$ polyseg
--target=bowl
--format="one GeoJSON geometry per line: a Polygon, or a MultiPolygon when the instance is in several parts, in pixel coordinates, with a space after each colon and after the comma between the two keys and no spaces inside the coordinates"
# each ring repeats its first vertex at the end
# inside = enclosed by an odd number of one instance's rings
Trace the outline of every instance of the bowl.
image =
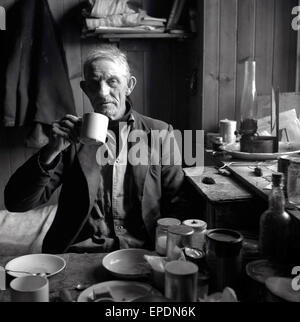
{"type": "Polygon", "coordinates": [[[13,259],[6,264],[5,269],[9,275],[15,277],[19,277],[28,275],[41,274],[46,274],[47,277],[50,277],[60,272],[64,269],[66,265],[66,261],[61,257],[56,255],[50,254],[31,254],[22,256],[13,259]]]}
{"type": "Polygon", "coordinates": [[[151,266],[149,265],[143,255],[153,255],[153,252],[141,249],[122,249],[110,253],[103,258],[102,264],[104,268],[114,276],[125,279],[132,279],[145,277],[149,277],[151,270],[151,266]]]}

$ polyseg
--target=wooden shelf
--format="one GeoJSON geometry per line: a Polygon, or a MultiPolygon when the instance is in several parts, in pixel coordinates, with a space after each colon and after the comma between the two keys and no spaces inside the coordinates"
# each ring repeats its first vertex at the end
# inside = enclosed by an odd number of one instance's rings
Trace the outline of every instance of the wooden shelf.
{"type": "Polygon", "coordinates": [[[146,32],[148,33],[94,33],[86,34],[82,35],[82,38],[88,38],[93,37],[101,39],[119,40],[122,39],[180,39],[186,39],[193,38],[195,34],[191,33],[152,33],[146,32]]]}

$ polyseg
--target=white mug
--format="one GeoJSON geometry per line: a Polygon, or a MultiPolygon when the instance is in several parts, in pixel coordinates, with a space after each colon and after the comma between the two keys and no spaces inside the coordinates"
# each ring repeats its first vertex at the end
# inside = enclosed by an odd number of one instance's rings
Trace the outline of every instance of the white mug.
{"type": "Polygon", "coordinates": [[[236,135],[235,133],[237,129],[237,123],[238,122],[226,119],[225,120],[221,120],[219,123],[220,131],[221,136],[222,136],[224,144],[225,143],[235,143],[236,139],[236,135]]]}
{"type": "Polygon", "coordinates": [[[98,113],[93,113],[95,112],[91,113],[87,113],[83,115],[82,121],[82,125],[80,133],[80,141],[84,144],[92,145],[95,144],[102,144],[106,142],[107,132],[109,120],[105,115],[98,113]]]}
{"type": "Polygon", "coordinates": [[[49,302],[49,283],[47,277],[37,276],[33,276],[29,275],[27,276],[18,277],[11,281],[10,286],[10,293],[12,302],[49,302]]]}

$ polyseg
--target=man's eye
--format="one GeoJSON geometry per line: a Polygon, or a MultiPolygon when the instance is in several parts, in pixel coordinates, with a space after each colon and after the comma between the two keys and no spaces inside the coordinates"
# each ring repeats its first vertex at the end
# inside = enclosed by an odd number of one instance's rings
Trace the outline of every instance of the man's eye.
{"type": "Polygon", "coordinates": [[[108,84],[113,86],[118,84],[118,83],[117,79],[109,79],[108,82],[108,84]]]}

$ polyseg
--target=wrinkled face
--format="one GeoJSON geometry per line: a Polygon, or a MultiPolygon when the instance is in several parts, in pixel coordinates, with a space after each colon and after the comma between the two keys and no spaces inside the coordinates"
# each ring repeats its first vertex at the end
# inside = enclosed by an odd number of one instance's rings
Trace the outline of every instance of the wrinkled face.
{"type": "Polygon", "coordinates": [[[135,79],[133,76],[129,76],[125,67],[122,63],[112,61],[107,59],[99,59],[92,62],[92,63],[87,71],[85,76],[86,80],[81,84],[82,88],[90,100],[95,112],[103,114],[110,118],[112,120],[118,120],[126,113],[126,96],[130,95],[135,85],[135,79]]]}

